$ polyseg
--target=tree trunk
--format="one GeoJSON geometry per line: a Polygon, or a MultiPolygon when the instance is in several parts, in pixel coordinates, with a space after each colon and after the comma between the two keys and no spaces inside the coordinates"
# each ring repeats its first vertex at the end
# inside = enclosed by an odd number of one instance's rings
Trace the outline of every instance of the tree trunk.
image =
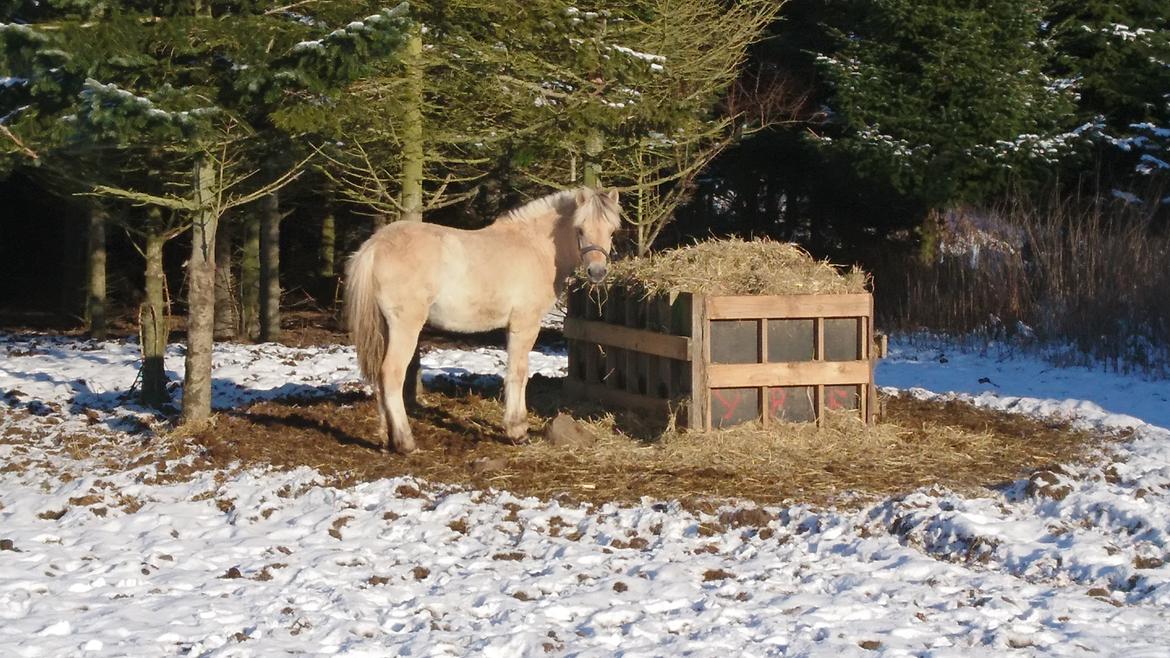
{"type": "Polygon", "coordinates": [[[920,240],[918,251],[918,258],[921,264],[927,266],[933,265],[937,260],[942,236],[943,212],[933,208],[925,217],[918,231],[920,240]]]}
{"type": "Polygon", "coordinates": [[[163,247],[166,241],[160,229],[161,213],[158,208],[151,208],[145,241],[145,295],[139,311],[140,342],[143,360],[141,375],[141,400],[143,404],[158,409],[170,400],[166,389],[167,381],[164,364],[164,359],[169,331],[165,293],[165,278],[163,258],[163,247]]]}
{"type": "Polygon", "coordinates": [[[232,268],[233,260],[233,224],[221,222],[217,229],[215,240],[215,307],[214,336],[215,340],[229,340],[235,338],[239,321],[237,309],[232,292],[233,284],[232,268]]]}
{"type": "Polygon", "coordinates": [[[188,294],[187,347],[182,405],[182,424],[190,424],[206,420],[211,414],[211,390],[213,335],[215,300],[215,245],[218,214],[211,204],[214,193],[214,170],[206,159],[198,158],[193,168],[195,191],[194,199],[196,206],[191,231],[191,254],[187,264],[188,294]]]}
{"type": "Polygon", "coordinates": [[[594,188],[600,187],[601,173],[601,155],[603,148],[603,138],[599,129],[590,129],[586,139],[585,150],[585,160],[583,170],[584,185],[594,188]]]}
{"type": "Polygon", "coordinates": [[[320,263],[319,278],[320,282],[318,295],[320,302],[327,306],[332,307],[338,299],[339,285],[339,280],[336,269],[336,222],[333,210],[328,208],[322,220],[320,239],[320,263]]]}
{"type": "Polygon", "coordinates": [[[106,269],[107,258],[106,245],[106,224],[109,214],[101,204],[95,204],[90,207],[87,250],[88,258],[88,276],[87,317],[89,324],[89,336],[96,340],[104,340],[107,333],[107,292],[106,269]]]}
{"type": "Polygon", "coordinates": [[[320,276],[327,279],[336,276],[335,265],[336,225],[334,213],[330,210],[323,216],[320,238],[320,276]]]}
{"type": "Polygon", "coordinates": [[[635,190],[634,223],[637,228],[637,253],[638,257],[645,256],[649,249],[649,236],[651,228],[645,216],[646,210],[646,198],[647,192],[645,183],[646,171],[644,160],[644,147],[640,141],[635,151],[637,170],[637,189],[635,190]]]}
{"type": "Polygon", "coordinates": [[[240,287],[240,300],[241,334],[249,340],[258,340],[260,333],[260,231],[261,223],[259,214],[251,209],[245,214],[239,287],[240,287]]]}
{"type": "Polygon", "coordinates": [[[261,217],[260,236],[260,320],[259,341],[264,342],[274,342],[280,338],[280,297],[281,291],[279,278],[280,206],[278,193],[274,191],[264,197],[261,217]]]}
{"type": "Polygon", "coordinates": [[[406,46],[405,62],[406,66],[406,94],[402,134],[402,155],[403,161],[401,190],[402,220],[411,221],[421,221],[423,206],[423,175],[424,165],[423,102],[424,70],[422,60],[423,44],[420,30],[416,27],[411,30],[406,46]]]}

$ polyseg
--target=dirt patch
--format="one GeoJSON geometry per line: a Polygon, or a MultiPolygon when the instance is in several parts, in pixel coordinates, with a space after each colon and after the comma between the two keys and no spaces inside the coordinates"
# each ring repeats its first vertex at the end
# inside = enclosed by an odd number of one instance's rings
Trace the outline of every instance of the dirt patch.
{"type": "MultiPolygon", "coordinates": [[[[368,396],[352,393],[325,400],[268,402],[219,415],[214,423],[188,437],[215,466],[266,464],[285,470],[310,465],[339,487],[387,477],[412,476],[434,483],[509,490],[521,496],[556,497],[585,502],[637,502],[644,496],[709,506],[712,500],[748,499],[763,503],[797,500],[818,503],[852,504],[937,483],[961,491],[974,491],[1007,483],[1044,467],[1079,460],[1102,440],[1064,425],[982,410],[961,402],[936,403],[900,398],[886,399],[887,421],[873,429],[845,419],[820,429],[813,426],[749,427],[730,432],[696,433],[648,428],[645,418],[619,418],[579,405],[566,409],[557,381],[535,377],[529,385],[531,444],[515,446],[501,433],[502,406],[499,400],[460,390],[428,393],[411,419],[420,450],[407,456],[379,453],[377,410],[368,396]],[[593,444],[560,449],[540,439],[543,428],[561,410],[567,410],[597,436],[593,444]],[[844,491],[861,495],[842,499],[844,491]],[[478,467],[487,461],[495,466],[489,469],[478,467]]],[[[771,519],[764,513],[726,519],[731,526],[765,526],[771,519]]],[[[402,485],[399,495],[427,497],[414,487],[402,485]]],[[[457,521],[452,530],[467,532],[457,521]]]]}
{"type": "Polygon", "coordinates": [[[719,581],[727,579],[734,579],[734,574],[722,569],[710,569],[704,572],[703,579],[704,582],[719,581]]]}

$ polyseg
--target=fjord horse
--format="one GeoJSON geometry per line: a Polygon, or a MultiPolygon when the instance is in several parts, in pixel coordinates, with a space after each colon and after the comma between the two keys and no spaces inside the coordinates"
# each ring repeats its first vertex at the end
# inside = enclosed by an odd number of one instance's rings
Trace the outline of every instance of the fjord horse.
{"type": "Polygon", "coordinates": [[[541,320],[552,307],[573,271],[583,265],[590,280],[599,284],[606,275],[613,234],[620,226],[620,211],[616,190],[605,192],[585,187],[554,193],[507,212],[483,229],[465,230],[417,222],[396,222],[377,230],[348,261],[345,295],[345,315],[364,379],[372,386],[378,404],[383,451],[412,452],[415,446],[403,399],[404,382],[421,330],[426,323],[449,332],[477,332],[506,328],[508,363],[505,379],[505,434],[513,440],[523,438],[528,430],[525,393],[528,376],[528,356],[538,335],[541,320]]]}

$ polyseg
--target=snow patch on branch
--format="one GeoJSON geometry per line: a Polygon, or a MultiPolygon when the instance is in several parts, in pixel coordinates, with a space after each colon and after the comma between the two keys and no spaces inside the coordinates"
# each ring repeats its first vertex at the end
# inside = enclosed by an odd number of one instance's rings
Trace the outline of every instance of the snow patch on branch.
{"type": "Polygon", "coordinates": [[[667,60],[665,56],[637,51],[631,48],[619,45],[610,45],[609,48],[638,59],[649,62],[663,63],[667,60]]]}

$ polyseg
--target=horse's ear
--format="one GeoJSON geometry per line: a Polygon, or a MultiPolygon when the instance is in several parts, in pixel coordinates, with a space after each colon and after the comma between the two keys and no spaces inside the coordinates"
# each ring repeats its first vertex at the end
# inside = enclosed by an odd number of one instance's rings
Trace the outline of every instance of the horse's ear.
{"type": "Polygon", "coordinates": [[[610,189],[606,194],[610,201],[616,204],[618,203],[618,189],[610,189]]]}
{"type": "Polygon", "coordinates": [[[583,206],[587,201],[587,191],[585,187],[575,189],[575,202],[578,207],[583,206]]]}

